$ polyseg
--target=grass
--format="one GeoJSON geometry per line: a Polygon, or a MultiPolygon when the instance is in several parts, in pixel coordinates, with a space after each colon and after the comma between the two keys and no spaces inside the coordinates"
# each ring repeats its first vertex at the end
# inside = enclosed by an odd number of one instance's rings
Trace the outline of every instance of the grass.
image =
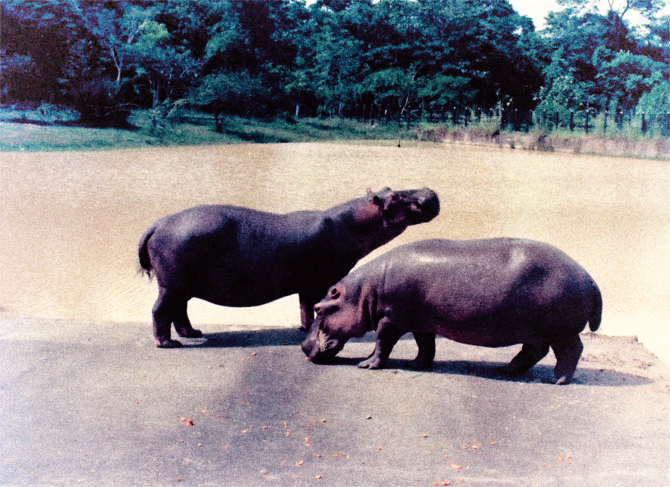
{"type": "Polygon", "coordinates": [[[45,115],[38,110],[22,111],[5,109],[0,111],[0,151],[39,151],[109,149],[151,146],[200,145],[246,143],[272,143],[349,140],[417,140],[416,129],[399,129],[396,124],[381,124],[373,125],[345,119],[324,119],[310,118],[295,120],[288,118],[277,118],[264,120],[236,117],[223,118],[221,129],[217,132],[213,116],[190,111],[162,122],[155,128],[149,111],[137,111],[129,118],[129,128],[101,128],[77,126],[74,118],[67,113],[45,115]]]}

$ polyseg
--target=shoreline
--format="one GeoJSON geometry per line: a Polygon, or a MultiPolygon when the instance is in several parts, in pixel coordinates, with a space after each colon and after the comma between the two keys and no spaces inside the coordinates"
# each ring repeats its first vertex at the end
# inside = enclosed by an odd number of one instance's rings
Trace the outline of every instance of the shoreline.
{"type": "Polygon", "coordinates": [[[267,144],[271,143],[340,142],[353,143],[360,142],[378,144],[444,143],[517,149],[531,151],[582,154],[670,161],[670,137],[651,138],[616,135],[609,136],[574,134],[564,132],[548,133],[539,131],[523,132],[501,132],[487,128],[473,126],[467,129],[445,126],[420,124],[409,129],[399,129],[393,124],[372,124],[342,119],[298,119],[290,122],[282,119],[268,121],[230,117],[225,121],[223,130],[217,132],[205,123],[171,122],[158,132],[145,127],[140,114],[135,129],[97,128],[69,125],[46,124],[31,120],[25,121],[0,120],[0,152],[72,151],[167,147],[185,147],[199,145],[227,145],[243,143],[267,144]]]}
{"type": "Polygon", "coordinates": [[[507,132],[490,134],[475,130],[470,131],[466,130],[455,129],[442,131],[437,134],[427,134],[423,136],[424,140],[432,140],[436,138],[442,143],[496,147],[511,149],[519,149],[529,151],[567,153],[613,157],[619,157],[649,159],[664,161],[670,160],[670,138],[651,139],[618,137],[607,137],[592,135],[573,136],[540,132],[535,133],[507,132]]]}

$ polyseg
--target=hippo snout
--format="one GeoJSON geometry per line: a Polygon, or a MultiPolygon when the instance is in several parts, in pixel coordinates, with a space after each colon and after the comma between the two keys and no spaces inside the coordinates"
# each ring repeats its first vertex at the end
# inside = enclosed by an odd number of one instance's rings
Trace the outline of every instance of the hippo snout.
{"type": "Polygon", "coordinates": [[[337,340],[329,339],[319,331],[310,335],[301,345],[302,350],[310,361],[314,363],[321,364],[328,363],[332,361],[338,352],[342,350],[344,343],[337,340]]]}
{"type": "Polygon", "coordinates": [[[438,215],[440,211],[440,204],[438,196],[436,193],[428,188],[424,188],[424,189],[416,191],[412,206],[412,211],[410,216],[410,220],[412,224],[424,223],[430,221],[438,215]]]}
{"type": "Polygon", "coordinates": [[[330,361],[334,358],[334,354],[328,354],[325,352],[321,351],[319,346],[317,342],[313,340],[306,340],[302,343],[301,347],[306,356],[307,356],[308,360],[314,363],[321,364],[326,363],[330,361]]]}

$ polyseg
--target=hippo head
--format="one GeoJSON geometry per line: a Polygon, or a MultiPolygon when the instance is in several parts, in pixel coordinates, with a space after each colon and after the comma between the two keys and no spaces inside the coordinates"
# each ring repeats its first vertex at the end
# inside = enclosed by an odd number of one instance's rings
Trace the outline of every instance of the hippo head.
{"type": "Polygon", "coordinates": [[[347,285],[346,278],[328,290],[327,296],[314,307],[316,317],[305,340],[302,344],[302,349],[311,362],[323,363],[333,359],[344,346],[349,338],[363,336],[368,330],[369,313],[365,311],[366,305],[364,299],[360,299],[361,291],[347,285]]]}
{"type": "Polygon", "coordinates": [[[410,190],[394,191],[389,188],[386,188],[378,192],[369,194],[370,201],[379,208],[386,223],[393,224],[400,224],[405,226],[428,222],[434,218],[439,214],[440,208],[439,198],[436,193],[428,188],[416,190],[410,190]]]}

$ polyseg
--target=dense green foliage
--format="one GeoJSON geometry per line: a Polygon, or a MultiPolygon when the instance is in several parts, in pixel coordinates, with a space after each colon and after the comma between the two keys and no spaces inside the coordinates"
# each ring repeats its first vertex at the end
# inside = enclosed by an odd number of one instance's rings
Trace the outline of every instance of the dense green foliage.
{"type": "Polygon", "coordinates": [[[538,108],[549,112],[576,110],[670,110],[670,17],[653,19],[663,0],[629,0],[618,11],[614,0],[609,0],[606,15],[594,12],[595,0],[559,0],[568,8],[549,17],[547,29],[538,34],[529,18],[518,15],[506,0],[318,0],[307,4],[300,0],[99,0],[0,0],[2,26],[0,103],[7,105],[26,102],[66,105],[78,110],[82,121],[98,124],[123,125],[134,108],[151,108],[155,124],[177,108],[190,106],[215,115],[220,130],[220,116],[326,115],[385,120],[432,119],[449,111],[538,108]],[[626,21],[627,12],[634,10],[648,17],[648,25],[632,29],[626,21]]]}

